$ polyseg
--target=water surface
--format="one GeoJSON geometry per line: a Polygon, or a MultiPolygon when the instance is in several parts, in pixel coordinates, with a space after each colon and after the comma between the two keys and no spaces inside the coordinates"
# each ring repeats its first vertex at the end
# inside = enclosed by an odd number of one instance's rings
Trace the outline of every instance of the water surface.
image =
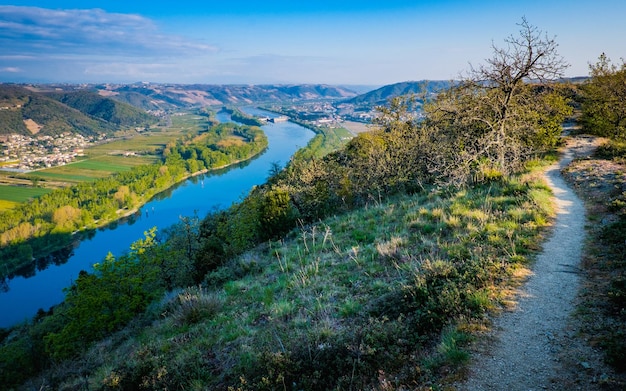
{"type": "MultiPolygon", "coordinates": [[[[16,277],[6,282],[6,292],[0,292],[0,327],[8,327],[30,318],[41,308],[46,310],[62,301],[64,297],[63,288],[69,286],[82,270],[92,271],[92,264],[99,262],[110,252],[115,255],[120,255],[128,251],[130,244],[143,237],[144,232],[155,226],[162,229],[178,222],[181,216],[193,216],[195,212],[200,218],[215,208],[225,208],[244,197],[252,187],[265,182],[273,163],[278,162],[283,167],[297,149],[304,147],[314,135],[310,130],[290,122],[273,123],[262,127],[268,138],[269,146],[263,154],[251,160],[215,173],[202,175],[191,178],[157,196],[141,208],[138,213],[123,222],[114,223],[108,227],[97,230],[92,237],[77,243],[66,262],[57,265],[52,263],[43,270],[39,270],[31,277],[16,277]]],[[[276,117],[276,114],[253,108],[244,108],[247,113],[261,116],[276,117]]],[[[227,114],[219,113],[218,118],[222,123],[231,119],[227,114]]]]}

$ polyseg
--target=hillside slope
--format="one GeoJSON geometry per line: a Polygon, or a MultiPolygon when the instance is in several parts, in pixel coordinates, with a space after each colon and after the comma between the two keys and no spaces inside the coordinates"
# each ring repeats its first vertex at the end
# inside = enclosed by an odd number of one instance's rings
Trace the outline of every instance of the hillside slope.
{"type": "Polygon", "coordinates": [[[32,135],[36,134],[55,135],[67,132],[86,135],[108,134],[122,127],[137,126],[155,122],[153,117],[129,105],[118,102],[111,99],[102,97],[93,92],[84,91],[47,92],[16,85],[0,84],[0,134],[13,134],[32,135]]]}
{"type": "Polygon", "coordinates": [[[83,113],[106,121],[109,123],[121,126],[136,126],[148,124],[156,122],[155,117],[151,116],[144,111],[130,105],[109,98],[103,97],[94,92],[82,90],[80,91],[61,93],[50,93],[46,95],[58,101],[83,113]]]}
{"type": "Polygon", "coordinates": [[[388,100],[394,97],[405,95],[428,93],[432,93],[451,87],[451,81],[435,81],[423,80],[421,81],[407,81],[383,86],[375,90],[357,96],[347,100],[344,103],[359,105],[379,105],[387,103],[388,100]]]}
{"type": "Polygon", "coordinates": [[[115,99],[149,110],[161,109],[165,110],[197,106],[211,106],[253,104],[264,102],[276,102],[350,98],[358,94],[346,88],[336,86],[307,84],[301,85],[207,85],[203,84],[185,85],[152,84],[142,83],[137,84],[118,86],[102,86],[101,92],[115,99]]]}
{"type": "Polygon", "coordinates": [[[469,380],[457,389],[470,391],[493,390],[565,389],[578,390],[604,390],[595,379],[606,377],[607,369],[602,366],[600,354],[578,337],[568,323],[575,308],[575,299],[580,287],[582,250],[585,236],[586,213],[583,203],[567,185],[560,172],[574,159],[574,153],[587,157],[594,148],[593,141],[582,138],[570,142],[571,147],[566,150],[559,164],[555,164],[546,171],[546,179],[554,194],[557,211],[554,229],[532,268],[532,274],[517,294],[515,308],[494,319],[493,335],[488,346],[484,345],[470,369],[469,380]],[[586,371],[575,370],[578,365],[586,371]]]}

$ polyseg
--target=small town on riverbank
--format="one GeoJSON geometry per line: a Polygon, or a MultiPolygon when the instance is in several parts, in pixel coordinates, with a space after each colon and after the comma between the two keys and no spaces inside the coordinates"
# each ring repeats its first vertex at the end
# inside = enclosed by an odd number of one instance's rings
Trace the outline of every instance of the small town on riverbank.
{"type": "Polygon", "coordinates": [[[48,135],[29,136],[14,134],[0,136],[0,168],[26,172],[41,168],[48,168],[63,165],[72,162],[78,157],[84,155],[84,149],[95,142],[103,139],[105,135],[93,136],[85,136],[68,132],[52,136],[48,135]]]}

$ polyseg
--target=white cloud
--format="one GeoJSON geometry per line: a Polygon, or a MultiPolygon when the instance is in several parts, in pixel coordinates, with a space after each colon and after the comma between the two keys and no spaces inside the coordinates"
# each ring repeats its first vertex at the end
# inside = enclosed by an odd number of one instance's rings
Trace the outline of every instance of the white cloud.
{"type": "Polygon", "coordinates": [[[0,73],[19,73],[23,70],[17,67],[2,67],[4,68],[0,68],[0,73]]]}
{"type": "Polygon", "coordinates": [[[179,55],[185,53],[211,53],[216,51],[215,47],[178,36],[161,33],[153,21],[140,15],[112,13],[99,9],[54,10],[36,7],[0,6],[0,45],[3,46],[4,55],[43,55],[64,53],[81,54],[98,54],[143,56],[148,55],[179,55]]]}

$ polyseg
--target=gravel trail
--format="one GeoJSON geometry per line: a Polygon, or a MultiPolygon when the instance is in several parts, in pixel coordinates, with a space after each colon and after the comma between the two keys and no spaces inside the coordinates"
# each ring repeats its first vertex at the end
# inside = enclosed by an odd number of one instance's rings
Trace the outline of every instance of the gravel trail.
{"type": "Polygon", "coordinates": [[[458,386],[458,390],[476,391],[489,390],[523,391],[538,390],[596,390],[596,381],[591,371],[587,371],[597,361],[591,357],[595,353],[576,337],[575,330],[570,323],[580,282],[579,269],[585,235],[586,218],[584,204],[567,185],[559,171],[571,162],[575,155],[588,153],[594,148],[589,140],[580,137],[567,147],[560,161],[546,171],[545,177],[554,194],[557,210],[554,228],[532,268],[532,274],[519,290],[516,308],[495,318],[492,331],[487,338],[487,342],[480,345],[472,356],[472,364],[469,369],[468,380],[458,386]],[[586,373],[590,374],[582,380],[576,373],[586,373]]]}

